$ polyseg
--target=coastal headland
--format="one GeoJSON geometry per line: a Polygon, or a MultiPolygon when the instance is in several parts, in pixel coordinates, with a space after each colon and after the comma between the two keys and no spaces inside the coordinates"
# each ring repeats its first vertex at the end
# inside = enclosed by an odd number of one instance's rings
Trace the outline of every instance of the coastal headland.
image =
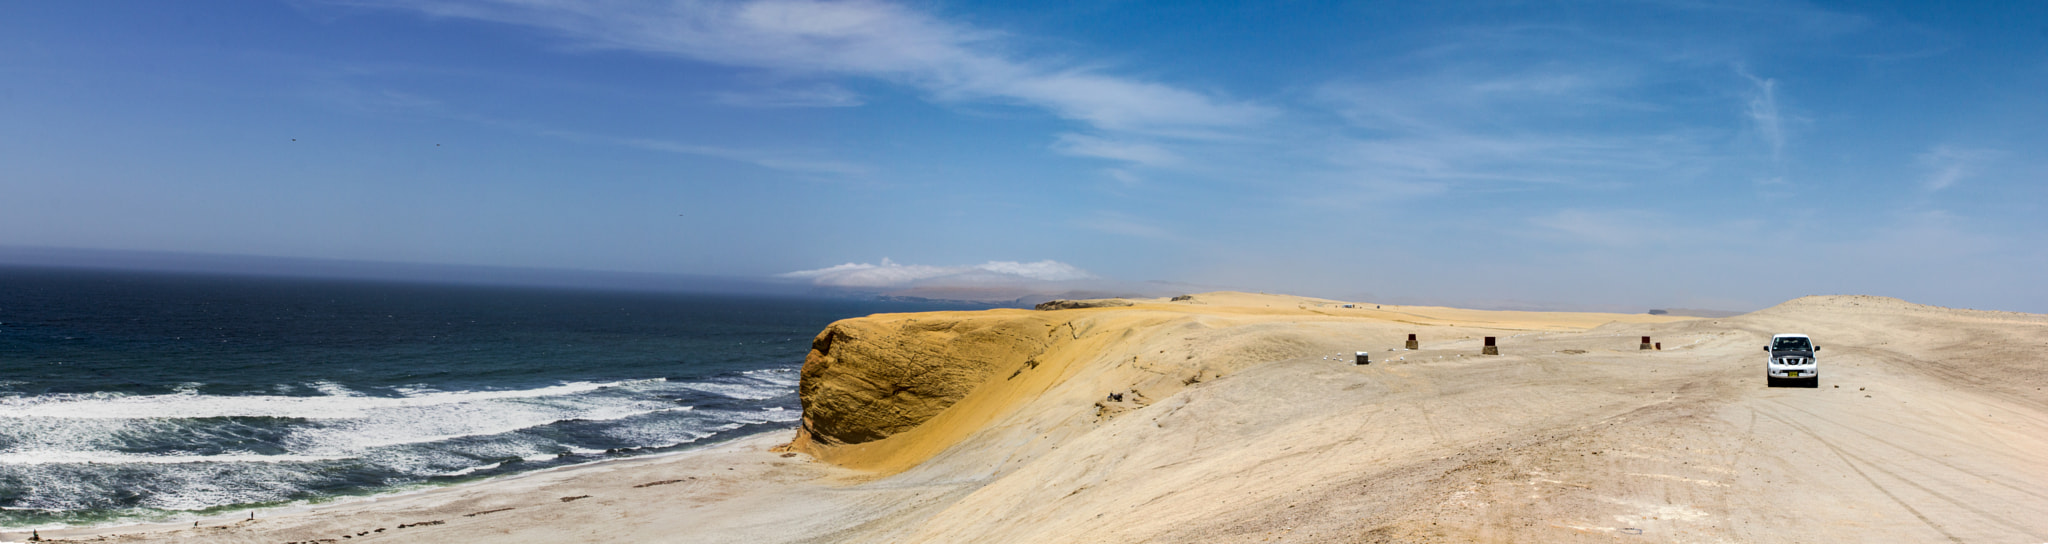
{"type": "Polygon", "coordinates": [[[245,518],[239,514],[187,524],[42,531],[44,539],[120,542],[1168,542],[1601,542],[1639,538],[1663,542],[2048,542],[2048,316],[1941,308],[1870,296],[1807,297],[1734,317],[1489,311],[1347,302],[1279,295],[1220,292],[1165,299],[1070,301],[1032,310],[882,314],[836,322],[818,335],[802,370],[802,426],[671,455],[608,462],[245,518]],[[1822,348],[1816,388],[1766,387],[1761,348],[1773,333],[1809,333],[1822,348]],[[1499,355],[1481,355],[1486,337],[1494,337],[1499,355]],[[1643,335],[1661,348],[1640,349],[1643,335]]]}

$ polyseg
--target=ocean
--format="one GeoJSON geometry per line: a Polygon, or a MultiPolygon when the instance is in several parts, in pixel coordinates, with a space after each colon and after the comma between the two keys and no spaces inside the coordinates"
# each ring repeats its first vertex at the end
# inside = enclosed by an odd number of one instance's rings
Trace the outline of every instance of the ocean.
{"type": "Polygon", "coordinates": [[[436,486],[518,472],[685,449],[767,430],[792,428],[801,415],[795,393],[798,371],[813,336],[834,320],[876,313],[962,308],[935,303],[444,285],[0,267],[0,528],[171,521],[436,486]]]}

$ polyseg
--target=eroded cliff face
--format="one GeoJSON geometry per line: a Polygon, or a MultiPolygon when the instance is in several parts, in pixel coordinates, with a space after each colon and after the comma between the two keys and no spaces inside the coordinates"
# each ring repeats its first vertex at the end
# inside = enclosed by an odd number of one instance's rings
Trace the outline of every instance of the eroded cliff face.
{"type": "Polygon", "coordinates": [[[1166,398],[1190,385],[1213,379],[1253,364],[1305,355],[1322,348],[1302,339],[1296,326],[1265,322],[1276,312],[1299,314],[1298,308],[1270,309],[1262,306],[1243,316],[1219,316],[1216,307],[1122,303],[1080,305],[1042,311],[1008,310],[877,315],[838,321],[818,335],[802,369],[799,393],[804,412],[799,432],[786,449],[808,453],[826,462],[885,474],[905,470],[996,425],[1021,436],[1069,422],[1097,423],[1166,398]]]}
{"type": "Polygon", "coordinates": [[[835,322],[817,336],[802,368],[799,390],[804,416],[795,447],[865,444],[917,427],[953,405],[999,371],[1034,365],[1032,359],[1046,350],[1057,336],[1048,333],[1054,326],[1046,316],[1017,311],[877,315],[835,322]]]}

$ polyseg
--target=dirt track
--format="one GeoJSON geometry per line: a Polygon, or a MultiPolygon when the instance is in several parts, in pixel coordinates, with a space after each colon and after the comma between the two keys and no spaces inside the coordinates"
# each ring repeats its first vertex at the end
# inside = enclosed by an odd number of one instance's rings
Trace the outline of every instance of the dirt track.
{"type": "MultiPolygon", "coordinates": [[[[885,477],[781,458],[761,439],[695,456],[465,488],[462,503],[427,498],[317,513],[212,534],[229,540],[274,541],[333,531],[349,522],[500,503],[525,507],[520,517],[407,530],[405,537],[444,540],[541,541],[602,535],[605,539],[717,542],[1610,542],[2048,542],[2048,391],[2048,316],[1950,310],[1869,297],[1806,298],[1742,317],[1612,324],[1590,329],[1546,323],[1540,315],[1497,320],[1480,311],[1414,309],[1401,316],[1314,310],[1233,314],[1213,307],[1157,332],[1120,335],[1115,352],[1072,364],[1064,374],[915,468],[885,477]],[[1820,388],[1766,388],[1761,345],[1775,332],[1808,332],[1822,348],[1820,388]],[[1201,353],[1293,353],[1276,362],[1242,361],[1214,378],[1201,353]],[[628,481],[717,476],[718,487],[612,490],[628,481]],[[1408,331],[1424,334],[1423,350],[1389,351],[1408,331]],[[1482,335],[1501,336],[1502,356],[1478,356],[1482,335]],[[1103,403],[1106,392],[1147,390],[1142,400],[1103,403]],[[1349,351],[1372,348],[1375,365],[1352,365],[1349,351]],[[1662,351],[1635,350],[1639,335],[1654,335],[1662,351]],[[599,497],[567,504],[551,500],[574,493],[599,497]]],[[[1110,319],[1118,310],[1078,310],[1076,319],[1110,319]]]]}

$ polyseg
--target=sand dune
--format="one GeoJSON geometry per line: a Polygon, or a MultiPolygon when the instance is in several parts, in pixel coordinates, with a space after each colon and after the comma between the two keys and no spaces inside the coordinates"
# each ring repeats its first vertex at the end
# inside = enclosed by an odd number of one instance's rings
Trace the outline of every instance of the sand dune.
{"type": "Polygon", "coordinates": [[[1126,307],[880,315],[840,322],[821,335],[805,371],[806,427],[669,457],[603,464],[239,522],[63,532],[61,536],[126,541],[205,539],[226,542],[348,541],[981,542],[1244,542],[1607,541],[1620,537],[1682,542],[2048,542],[2048,316],[1935,308],[1879,297],[1810,297],[1732,318],[1490,311],[1400,306],[1341,308],[1335,300],[1212,292],[1187,301],[1143,300],[1126,307]],[[1764,387],[1761,345],[1775,332],[1807,332],[1823,347],[1819,389],[1764,387]],[[1498,336],[1501,356],[1479,356],[1483,336],[1498,336]],[[1410,332],[1421,336],[1421,350],[1397,350],[1410,332]],[[1353,365],[1355,350],[1372,350],[1374,365],[1353,365]],[[1663,350],[1637,350],[1643,334],[1663,344],[1663,350]]]}

